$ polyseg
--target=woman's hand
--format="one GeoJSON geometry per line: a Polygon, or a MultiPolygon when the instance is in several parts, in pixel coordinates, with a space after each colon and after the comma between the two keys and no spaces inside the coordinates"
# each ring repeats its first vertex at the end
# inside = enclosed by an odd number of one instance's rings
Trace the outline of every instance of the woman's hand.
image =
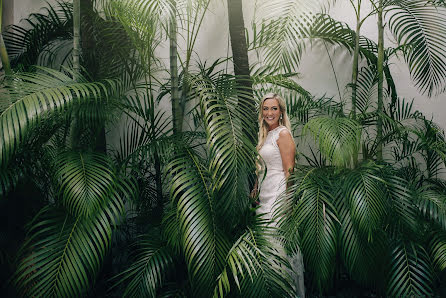
{"type": "Polygon", "coordinates": [[[256,187],[255,188],[254,187],[250,193],[250,198],[254,198],[257,197],[258,193],[258,191],[256,187]]]}
{"type": "Polygon", "coordinates": [[[249,196],[252,200],[252,207],[258,206],[260,204],[259,201],[258,194],[259,196],[258,187],[258,181],[256,180],[253,188],[249,196]]]}

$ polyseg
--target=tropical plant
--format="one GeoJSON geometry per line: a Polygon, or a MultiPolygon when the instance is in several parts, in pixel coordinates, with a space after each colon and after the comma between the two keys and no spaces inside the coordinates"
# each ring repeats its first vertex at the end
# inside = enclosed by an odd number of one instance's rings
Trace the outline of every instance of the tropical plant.
{"type": "MultiPolygon", "coordinates": [[[[105,15],[110,27],[115,23],[119,24],[117,32],[128,40],[128,47],[119,52],[123,61],[112,66],[110,76],[115,79],[91,84],[80,77],[74,81],[74,74],[42,68],[33,73],[18,74],[9,89],[18,93],[1,115],[5,138],[2,144],[2,165],[5,170],[35,145],[24,150],[22,145],[34,137],[35,142],[44,145],[38,148],[47,159],[27,160],[30,168],[47,168],[47,175],[39,178],[47,194],[47,204],[29,226],[25,244],[17,256],[17,267],[13,282],[20,294],[36,296],[72,296],[87,295],[95,290],[95,282],[110,256],[113,245],[136,242],[137,254],[129,253],[129,259],[114,257],[111,262],[123,273],[116,276],[116,285],[125,295],[164,293],[178,292],[197,296],[222,295],[239,291],[262,296],[291,295],[293,290],[286,274],[282,274],[287,264],[282,255],[271,247],[267,224],[255,218],[249,209],[248,189],[255,162],[253,114],[244,112],[245,105],[252,104],[252,95],[238,84],[238,78],[215,70],[220,60],[210,66],[191,71],[191,47],[183,73],[183,95],[196,102],[192,112],[200,114],[203,133],[189,132],[170,135],[166,118],[161,112],[156,112],[155,90],[160,87],[156,73],[162,66],[153,54],[163,36],[160,30],[164,24],[157,9],[140,10],[139,2],[112,1],[105,8],[105,15]],[[91,123],[95,123],[103,102],[124,113],[123,121],[128,125],[111,157],[90,150],[95,147],[85,138],[91,123]],[[165,289],[162,285],[172,277],[169,273],[170,266],[183,266],[175,276],[184,282],[165,289]],[[37,132],[46,125],[49,129],[44,136],[37,132]],[[146,283],[147,279],[135,276],[152,276],[153,283],[146,283]],[[39,106],[48,107],[40,112],[39,106]]],[[[201,18],[207,3],[184,2],[190,19],[201,18]]],[[[196,32],[189,32],[192,36],[188,44],[193,47],[196,32]]],[[[21,53],[27,55],[26,47],[21,53]]]]}
{"type": "MultiPolygon", "coordinates": [[[[61,2],[58,9],[48,8],[48,14],[33,15],[29,31],[16,26],[5,37],[15,74],[4,87],[10,96],[0,111],[0,182],[3,199],[26,177],[38,186],[45,205],[29,224],[23,247],[17,255],[12,283],[22,296],[82,296],[106,294],[120,296],[213,296],[285,297],[294,295],[283,252],[273,244],[281,242],[289,254],[301,248],[304,256],[307,286],[311,293],[330,293],[341,275],[346,276],[372,291],[393,296],[432,295],[445,268],[446,242],[446,182],[440,178],[446,157],[446,144],[443,132],[405,100],[398,98],[388,64],[377,57],[378,45],[325,14],[310,15],[298,9],[304,1],[271,1],[265,4],[266,18],[254,27],[254,36],[248,39],[249,48],[266,58],[251,68],[252,89],[242,84],[241,77],[220,70],[222,61],[194,63],[194,46],[210,1],[179,1],[103,0],[101,14],[96,9],[89,33],[97,39],[94,81],[90,83],[85,69],[75,81],[74,73],[66,69],[53,70],[29,65],[60,61],[70,67],[72,43],[53,43],[58,31],[63,38],[72,38],[72,6],[61,2]],[[311,150],[302,152],[279,213],[280,233],[254,214],[248,195],[256,158],[252,108],[252,97],[274,90],[286,97],[295,135],[308,142],[311,150]],[[311,41],[317,46],[317,39],[358,52],[358,77],[353,79],[356,113],[349,113],[350,104],[325,97],[314,97],[294,80],[301,55],[311,41]],[[96,132],[104,123],[116,132],[117,144],[106,153],[95,150],[96,132]],[[156,54],[159,45],[168,39],[172,44],[170,75],[156,54]],[[385,78],[382,109],[377,112],[378,68],[381,63],[385,78]],[[166,97],[172,98],[173,119],[166,116],[158,105],[166,97]],[[379,118],[382,123],[382,137],[377,138],[374,128],[379,118]],[[184,37],[186,46],[183,54],[176,37],[184,37]],[[379,146],[383,146],[383,161],[378,158],[379,146]],[[192,128],[183,130],[183,117],[192,128]]],[[[406,29],[412,29],[406,13],[390,15],[390,28],[402,36],[401,46],[420,85],[435,76],[437,90],[441,88],[442,66],[420,59],[417,40],[404,39],[406,29]]],[[[429,37],[422,48],[440,58],[443,53],[435,43],[440,41],[429,37]]],[[[443,24],[429,8],[412,15],[425,17],[428,24],[443,24]]],[[[418,7],[414,1],[385,1],[386,8],[406,5],[409,12],[418,7]]],[[[385,62],[396,50],[384,48],[385,62]]],[[[81,53],[80,64],[85,63],[87,53],[81,53]]],[[[9,255],[0,253],[0,261],[9,255]]]]}

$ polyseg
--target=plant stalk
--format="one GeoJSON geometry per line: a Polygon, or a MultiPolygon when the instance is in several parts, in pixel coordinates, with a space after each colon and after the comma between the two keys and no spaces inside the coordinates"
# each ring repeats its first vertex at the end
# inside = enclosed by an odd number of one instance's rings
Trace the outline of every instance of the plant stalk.
{"type": "Polygon", "coordinates": [[[377,112],[378,116],[377,121],[377,134],[376,138],[377,144],[377,161],[383,161],[382,144],[382,137],[383,133],[381,112],[383,112],[383,79],[384,57],[384,36],[383,13],[383,0],[379,0],[378,9],[378,58],[377,65],[378,87],[378,103],[377,112]]]}
{"type": "Polygon", "coordinates": [[[182,131],[182,123],[184,115],[183,114],[184,112],[182,108],[180,103],[181,99],[179,89],[178,67],[177,58],[177,33],[176,10],[176,4],[175,0],[172,0],[172,4],[174,9],[169,31],[170,49],[170,64],[171,86],[171,99],[172,109],[173,131],[174,134],[181,133],[182,131]]]}
{"type": "Polygon", "coordinates": [[[2,22],[3,22],[2,16],[3,12],[3,0],[0,0],[0,58],[6,75],[8,76],[12,74],[12,71],[10,66],[10,62],[6,47],[3,38],[2,32],[3,26],[2,22]]]}
{"type": "Polygon", "coordinates": [[[79,80],[80,68],[80,50],[81,52],[80,46],[81,48],[80,39],[81,39],[80,34],[80,0],[73,0],[73,64],[74,78],[77,82],[79,80]]]}

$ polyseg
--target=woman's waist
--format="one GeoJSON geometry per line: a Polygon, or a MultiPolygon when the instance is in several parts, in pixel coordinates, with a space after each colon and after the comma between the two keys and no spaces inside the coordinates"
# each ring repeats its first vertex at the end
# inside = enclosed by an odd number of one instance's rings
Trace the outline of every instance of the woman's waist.
{"type": "Polygon", "coordinates": [[[260,177],[261,179],[264,178],[264,179],[272,177],[276,177],[285,178],[285,174],[283,170],[284,169],[269,169],[268,167],[268,169],[260,173],[260,177]]]}

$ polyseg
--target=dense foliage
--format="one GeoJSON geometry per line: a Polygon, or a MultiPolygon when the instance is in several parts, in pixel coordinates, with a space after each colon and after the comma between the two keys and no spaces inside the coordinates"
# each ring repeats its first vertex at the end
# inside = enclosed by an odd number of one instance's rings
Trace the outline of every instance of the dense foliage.
{"type": "Polygon", "coordinates": [[[168,296],[207,297],[211,296],[286,297],[296,295],[287,272],[288,262],[270,243],[280,240],[290,254],[300,248],[304,257],[307,295],[332,294],[341,289],[342,280],[351,280],[368,293],[391,296],[430,296],[440,293],[446,267],[446,182],[442,177],[446,159],[446,143],[443,131],[398,95],[388,64],[395,53],[403,55],[419,90],[430,95],[446,91],[445,9],[443,1],[371,1],[375,8],[384,8],[389,27],[400,46],[385,49],[383,62],[378,56],[379,45],[328,15],[310,13],[315,1],[263,1],[258,8],[262,18],[252,20],[253,34],[247,38],[249,51],[259,60],[251,70],[251,78],[237,77],[227,70],[228,56],[210,62],[194,56],[197,37],[211,0],[178,1],[102,0],[82,11],[84,37],[81,60],[82,73],[74,72],[72,56],[73,5],[62,2],[28,18],[26,26],[12,26],[4,35],[14,74],[2,78],[0,113],[0,194],[3,214],[21,211],[12,228],[2,224],[0,256],[2,275],[12,275],[2,290],[9,295],[45,297],[110,295],[143,297],[168,296]],[[255,178],[257,117],[250,108],[269,90],[284,95],[298,145],[297,163],[278,213],[279,231],[254,214],[249,193],[255,178]],[[310,47],[339,47],[359,58],[361,68],[343,98],[316,97],[299,85],[296,74],[303,54],[310,47]],[[180,61],[177,72],[166,66],[156,52],[166,42],[182,49],[169,58],[171,66],[180,61]],[[385,95],[383,108],[376,102],[379,89],[385,95]],[[167,104],[178,103],[172,115],[162,107],[167,104]],[[379,83],[379,65],[383,68],[385,88],[379,83]]]}

